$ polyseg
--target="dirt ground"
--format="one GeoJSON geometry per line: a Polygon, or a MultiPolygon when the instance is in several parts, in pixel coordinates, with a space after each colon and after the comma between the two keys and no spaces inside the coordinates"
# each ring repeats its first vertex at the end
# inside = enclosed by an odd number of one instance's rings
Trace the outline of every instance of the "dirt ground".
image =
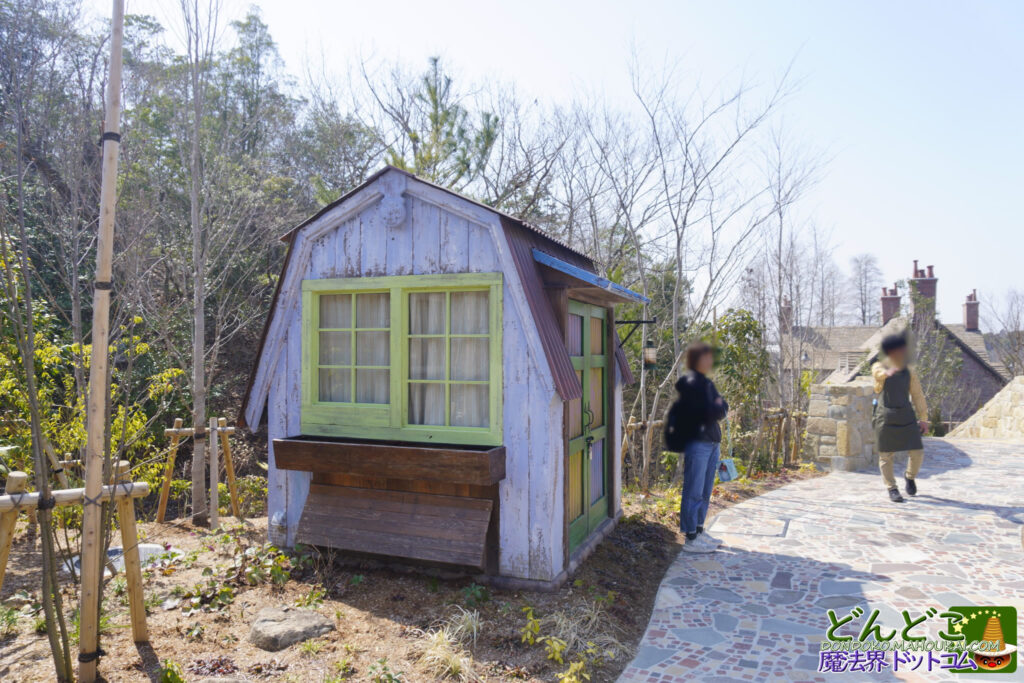
{"type": "MultiPolygon", "coordinates": [[[[344,562],[310,548],[291,558],[260,550],[266,539],[266,518],[238,523],[228,517],[217,534],[182,523],[139,525],[145,542],[169,545],[183,554],[151,564],[144,574],[150,644],[136,645],[131,640],[123,578],[117,577],[107,583],[101,673],[107,681],[159,681],[167,661],[177,664],[188,682],[219,676],[287,682],[479,680],[496,681],[574,681],[572,669],[587,671],[591,681],[613,681],[627,664],[645,628],[663,572],[679,550],[678,492],[663,491],[644,496],[628,492],[624,497],[624,515],[618,526],[562,589],[548,593],[503,591],[476,584],[472,577],[444,578],[357,561],[344,562]],[[335,623],[336,631],[273,654],[248,643],[249,626],[262,607],[309,606],[335,623]],[[269,568],[276,562],[291,575],[280,586],[271,581],[269,568]],[[264,568],[246,579],[246,568],[264,568]],[[191,597],[203,603],[190,613],[191,597]],[[534,644],[523,641],[532,631],[534,644]]],[[[21,520],[2,594],[7,605],[19,610],[13,633],[0,638],[0,680],[15,682],[54,680],[46,637],[35,632],[42,614],[33,612],[39,589],[39,542],[21,520]]],[[[711,514],[738,501],[816,473],[805,468],[751,481],[731,482],[716,487],[711,514]]],[[[69,614],[78,601],[75,587],[65,574],[64,599],[69,614]]]]}

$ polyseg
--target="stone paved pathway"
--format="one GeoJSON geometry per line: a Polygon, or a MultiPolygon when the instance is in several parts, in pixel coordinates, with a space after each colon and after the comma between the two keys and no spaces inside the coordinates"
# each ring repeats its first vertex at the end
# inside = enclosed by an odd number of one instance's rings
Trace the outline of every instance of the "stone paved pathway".
{"type": "MultiPolygon", "coordinates": [[[[826,610],[833,607],[841,617],[855,606],[880,610],[879,624],[902,627],[901,609],[917,615],[928,608],[958,605],[1014,605],[1024,621],[1024,444],[928,439],[918,496],[901,505],[889,502],[877,472],[843,473],[797,482],[726,509],[709,528],[725,544],[710,556],[681,553],[665,575],[648,628],[636,656],[619,682],[726,681],[826,681],[825,675],[817,673],[819,645],[829,625],[826,610]]],[[[942,674],[889,674],[830,674],[830,680],[944,680],[942,674]]],[[[1016,673],[997,680],[1024,680],[1024,660],[1016,673]]]]}

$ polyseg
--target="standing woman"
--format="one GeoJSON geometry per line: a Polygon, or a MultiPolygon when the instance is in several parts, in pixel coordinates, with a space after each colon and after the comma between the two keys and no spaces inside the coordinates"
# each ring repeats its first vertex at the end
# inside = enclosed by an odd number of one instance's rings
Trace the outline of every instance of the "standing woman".
{"type": "Polygon", "coordinates": [[[694,553],[712,553],[722,542],[704,531],[704,524],[717,472],[720,454],[721,430],[718,423],[727,415],[728,406],[708,376],[713,366],[713,349],[705,342],[694,342],[687,348],[685,359],[687,371],[675,385],[679,395],[667,415],[665,439],[669,448],[683,452],[683,485],[681,498],[680,525],[687,538],[682,551],[694,553]]]}
{"type": "Polygon", "coordinates": [[[922,436],[928,429],[928,408],[919,378],[914,368],[909,365],[909,343],[905,333],[886,336],[882,341],[881,346],[884,358],[872,366],[874,389],[878,395],[873,420],[879,454],[879,464],[883,482],[888,490],[890,500],[897,503],[905,502],[898,488],[894,474],[894,460],[897,452],[907,452],[907,464],[904,476],[907,495],[913,496],[917,494],[916,476],[921,468],[924,456],[922,436]]]}

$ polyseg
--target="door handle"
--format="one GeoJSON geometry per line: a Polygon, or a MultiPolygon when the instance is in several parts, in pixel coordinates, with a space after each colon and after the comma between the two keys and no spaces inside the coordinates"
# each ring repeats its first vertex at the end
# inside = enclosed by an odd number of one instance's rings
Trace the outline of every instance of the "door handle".
{"type": "Polygon", "coordinates": [[[593,460],[593,455],[592,444],[594,440],[593,436],[588,435],[585,439],[586,446],[588,458],[588,460],[593,460]]]}
{"type": "Polygon", "coordinates": [[[592,428],[595,416],[594,412],[590,408],[589,404],[586,404],[583,411],[586,418],[585,429],[589,430],[592,428]]]}

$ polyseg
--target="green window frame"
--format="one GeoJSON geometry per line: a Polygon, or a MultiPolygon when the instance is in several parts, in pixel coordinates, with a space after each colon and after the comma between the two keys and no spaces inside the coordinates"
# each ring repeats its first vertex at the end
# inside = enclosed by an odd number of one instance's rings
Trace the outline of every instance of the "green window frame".
{"type": "MultiPolygon", "coordinates": [[[[302,286],[302,384],[301,433],[312,435],[467,445],[500,445],[502,441],[502,273],[475,273],[304,280],[302,286]],[[473,292],[487,292],[486,330],[468,329],[453,320],[453,296],[473,292]],[[358,328],[357,305],[360,295],[388,294],[388,327],[375,324],[358,328]],[[356,372],[390,372],[387,381],[387,402],[357,402],[356,372]],[[388,335],[387,365],[359,358],[355,338],[360,334],[388,335]],[[443,373],[426,376],[410,362],[410,350],[413,346],[422,355],[424,346],[443,344],[443,373]],[[443,328],[413,330],[410,320],[414,308],[429,300],[433,305],[443,300],[443,328]],[[321,297],[350,294],[348,320],[333,320],[321,327],[321,297]],[[424,404],[434,407],[434,420],[439,420],[435,405],[440,392],[444,395],[444,424],[416,424],[411,421],[410,397],[415,392],[421,420],[424,404]],[[466,411],[453,409],[453,402],[472,402],[479,420],[481,387],[486,387],[486,426],[458,426],[466,411]],[[452,348],[473,349],[479,357],[482,344],[486,344],[486,367],[452,367],[452,348]],[[321,376],[338,388],[348,382],[348,390],[340,389],[336,400],[321,400],[321,376]],[[321,356],[321,335],[333,335],[337,342],[321,356]]],[[[376,391],[372,400],[382,400],[382,392],[376,391]]]]}

